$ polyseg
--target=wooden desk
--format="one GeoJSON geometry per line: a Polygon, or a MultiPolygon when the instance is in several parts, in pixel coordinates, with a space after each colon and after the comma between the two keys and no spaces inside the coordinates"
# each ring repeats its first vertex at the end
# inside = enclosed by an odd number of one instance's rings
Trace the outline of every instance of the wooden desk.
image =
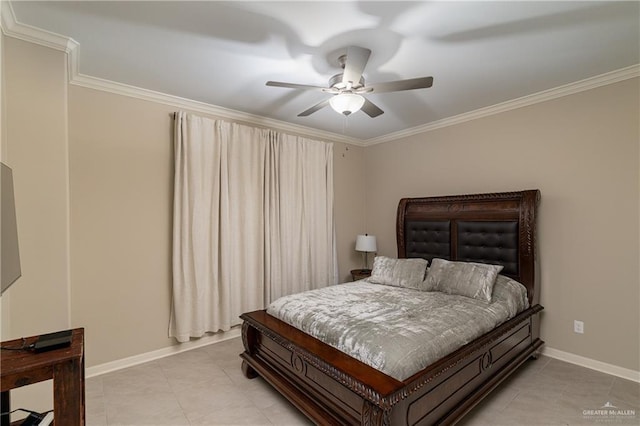
{"type": "MultiPolygon", "coordinates": [[[[84,328],[73,329],[71,346],[37,354],[30,350],[18,351],[1,350],[0,364],[2,407],[3,412],[10,411],[9,390],[45,380],[53,379],[54,405],[54,424],[61,426],[85,426],[85,382],[84,359],[84,328]]],[[[23,339],[2,342],[2,347],[20,347],[23,339]]],[[[36,342],[38,335],[26,339],[26,345],[36,342]]],[[[9,425],[9,416],[3,416],[1,426],[9,425]]]]}

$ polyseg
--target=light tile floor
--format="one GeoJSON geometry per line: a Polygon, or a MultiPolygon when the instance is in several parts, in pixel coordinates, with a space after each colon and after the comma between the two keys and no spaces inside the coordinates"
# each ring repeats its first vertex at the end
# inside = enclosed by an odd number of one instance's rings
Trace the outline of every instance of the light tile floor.
{"type": "MultiPolygon", "coordinates": [[[[239,354],[243,351],[240,337],[86,380],[87,426],[144,425],[305,425],[312,424],[289,403],[260,378],[249,380],[241,374],[239,354]]],[[[640,384],[542,356],[539,360],[529,361],[461,421],[460,425],[563,425],[640,424],[640,384]],[[599,410],[608,402],[621,410],[635,410],[635,415],[606,416],[591,414],[589,410],[599,410]]]]}

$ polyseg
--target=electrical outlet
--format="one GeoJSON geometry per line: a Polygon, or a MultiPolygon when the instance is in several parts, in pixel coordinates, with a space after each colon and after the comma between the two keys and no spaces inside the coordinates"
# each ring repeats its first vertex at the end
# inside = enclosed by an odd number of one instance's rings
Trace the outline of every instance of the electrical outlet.
{"type": "Polygon", "coordinates": [[[584,332],[584,321],[574,320],[574,332],[579,334],[583,334],[584,332]]]}

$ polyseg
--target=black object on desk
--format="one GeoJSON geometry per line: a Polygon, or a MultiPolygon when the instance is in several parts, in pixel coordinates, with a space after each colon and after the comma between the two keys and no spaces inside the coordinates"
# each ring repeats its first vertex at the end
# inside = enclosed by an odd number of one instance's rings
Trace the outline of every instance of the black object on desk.
{"type": "Polygon", "coordinates": [[[66,330],[42,335],[40,335],[35,343],[34,348],[34,353],[39,353],[64,347],[70,346],[72,338],[72,330],[66,330]]]}

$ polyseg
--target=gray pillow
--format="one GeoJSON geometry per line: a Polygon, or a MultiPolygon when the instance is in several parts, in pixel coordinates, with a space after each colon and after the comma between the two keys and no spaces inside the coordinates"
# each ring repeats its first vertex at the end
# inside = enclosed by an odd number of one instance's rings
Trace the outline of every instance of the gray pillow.
{"type": "Polygon", "coordinates": [[[423,289],[429,291],[437,291],[449,294],[460,295],[490,302],[492,297],[493,287],[497,277],[503,266],[468,262],[457,262],[434,258],[431,263],[428,274],[422,286],[423,289]]]}
{"type": "Polygon", "coordinates": [[[367,280],[368,282],[400,287],[416,288],[420,289],[424,279],[428,262],[424,259],[400,259],[390,258],[383,256],[376,256],[374,260],[372,272],[371,276],[367,280]]]}

